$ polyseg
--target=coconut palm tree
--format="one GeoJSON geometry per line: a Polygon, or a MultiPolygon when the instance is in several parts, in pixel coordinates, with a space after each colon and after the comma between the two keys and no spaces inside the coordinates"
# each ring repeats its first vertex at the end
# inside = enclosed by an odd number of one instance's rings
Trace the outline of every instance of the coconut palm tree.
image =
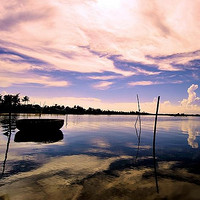
{"type": "Polygon", "coordinates": [[[22,99],[22,102],[25,102],[25,104],[28,104],[29,100],[30,101],[28,96],[24,96],[22,99]]]}
{"type": "Polygon", "coordinates": [[[19,104],[20,102],[19,94],[15,94],[17,95],[4,95],[3,100],[2,100],[5,105],[11,105],[9,106],[14,105],[15,106],[19,104]]]}

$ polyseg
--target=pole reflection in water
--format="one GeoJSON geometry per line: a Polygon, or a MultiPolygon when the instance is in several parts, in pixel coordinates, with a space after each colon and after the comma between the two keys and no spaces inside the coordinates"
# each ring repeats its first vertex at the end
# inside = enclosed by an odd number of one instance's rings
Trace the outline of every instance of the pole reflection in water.
{"type": "MultiPolygon", "coordinates": [[[[6,132],[3,134],[8,136],[7,146],[6,147],[5,157],[4,159],[2,171],[1,177],[2,179],[5,172],[6,163],[7,159],[8,153],[10,142],[11,137],[12,133],[12,126],[11,122],[12,124],[11,117],[11,113],[9,113],[9,119],[7,127],[4,131],[6,132]]],[[[5,129],[5,126],[4,127],[5,129]]]]}
{"type": "Polygon", "coordinates": [[[157,123],[157,119],[159,106],[160,96],[158,96],[157,104],[156,113],[155,119],[154,130],[153,145],[153,153],[154,167],[154,171],[156,186],[156,190],[158,194],[159,192],[159,188],[157,175],[157,171],[156,164],[157,164],[156,162],[155,147],[156,132],[157,123]]]}
{"type": "Polygon", "coordinates": [[[138,115],[136,119],[135,126],[136,135],[138,140],[138,146],[136,156],[135,162],[136,162],[139,154],[140,144],[141,139],[140,141],[141,137],[141,120],[140,111],[140,107],[139,98],[137,94],[138,109],[138,115]],[[137,124],[139,121],[139,131],[138,133],[137,124]]]}
{"type": "Polygon", "coordinates": [[[67,127],[68,123],[68,114],[66,114],[66,120],[65,127],[67,127]]]}
{"type": "Polygon", "coordinates": [[[14,114],[11,115],[11,114],[7,115],[3,115],[1,118],[3,119],[0,120],[1,128],[2,126],[2,131],[5,136],[8,136],[10,132],[11,129],[11,132],[14,132],[16,128],[16,120],[17,120],[19,116],[14,114]]]}

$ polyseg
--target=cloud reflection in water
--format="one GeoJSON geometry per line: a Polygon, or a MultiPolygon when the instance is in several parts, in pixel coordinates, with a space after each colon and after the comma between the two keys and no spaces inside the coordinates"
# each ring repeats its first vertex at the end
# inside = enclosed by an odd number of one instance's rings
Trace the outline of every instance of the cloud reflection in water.
{"type": "Polygon", "coordinates": [[[197,136],[199,136],[200,134],[200,129],[199,124],[195,121],[191,120],[193,119],[188,119],[188,120],[181,123],[181,130],[182,130],[184,134],[188,134],[188,138],[187,140],[189,145],[193,148],[198,148],[199,146],[199,144],[195,141],[197,136]]]}
{"type": "MultiPolygon", "coordinates": [[[[199,192],[200,178],[198,161],[200,157],[199,150],[188,148],[186,138],[182,133],[188,133],[190,130],[198,132],[198,122],[199,118],[186,118],[160,117],[158,124],[158,138],[157,143],[158,171],[160,194],[156,194],[155,186],[151,145],[152,143],[153,118],[149,116],[143,118],[143,132],[141,138],[141,143],[139,156],[136,163],[134,162],[137,151],[137,140],[134,128],[134,122],[135,116],[93,116],[68,116],[68,126],[63,128],[64,139],[60,142],[52,144],[39,144],[31,142],[14,143],[12,136],[9,153],[7,173],[12,172],[8,176],[1,180],[0,196],[8,193],[10,200],[25,200],[46,199],[50,200],[57,199],[91,200],[104,199],[167,199],[193,199],[200,196],[199,192]],[[28,170],[23,171],[23,166],[28,170]]],[[[5,145],[5,136],[1,135],[2,142],[0,147],[1,153],[5,145]]]]}

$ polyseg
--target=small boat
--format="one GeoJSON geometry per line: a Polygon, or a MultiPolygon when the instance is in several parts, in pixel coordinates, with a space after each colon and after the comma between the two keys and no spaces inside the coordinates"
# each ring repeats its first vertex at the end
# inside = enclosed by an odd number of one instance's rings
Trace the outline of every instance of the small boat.
{"type": "Polygon", "coordinates": [[[21,130],[22,131],[30,131],[41,130],[39,131],[45,130],[49,130],[53,131],[54,130],[58,130],[63,126],[64,122],[64,120],[58,119],[21,119],[16,121],[16,125],[17,129],[21,130]]]}

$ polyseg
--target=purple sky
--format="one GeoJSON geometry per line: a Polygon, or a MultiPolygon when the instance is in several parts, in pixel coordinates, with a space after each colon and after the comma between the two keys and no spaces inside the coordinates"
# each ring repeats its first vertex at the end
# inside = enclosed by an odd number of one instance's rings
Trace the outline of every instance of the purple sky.
{"type": "Polygon", "coordinates": [[[137,109],[136,94],[140,97],[142,111],[155,112],[155,98],[160,94],[161,102],[160,112],[171,112],[200,113],[200,89],[198,89],[200,72],[200,0],[169,0],[165,1],[155,0],[148,1],[144,0],[44,0],[40,1],[34,0],[13,0],[11,1],[2,1],[0,5],[0,94],[8,93],[26,95],[30,97],[32,103],[38,103],[51,105],[55,103],[72,106],[76,104],[86,108],[90,107],[128,111],[137,109]]]}

